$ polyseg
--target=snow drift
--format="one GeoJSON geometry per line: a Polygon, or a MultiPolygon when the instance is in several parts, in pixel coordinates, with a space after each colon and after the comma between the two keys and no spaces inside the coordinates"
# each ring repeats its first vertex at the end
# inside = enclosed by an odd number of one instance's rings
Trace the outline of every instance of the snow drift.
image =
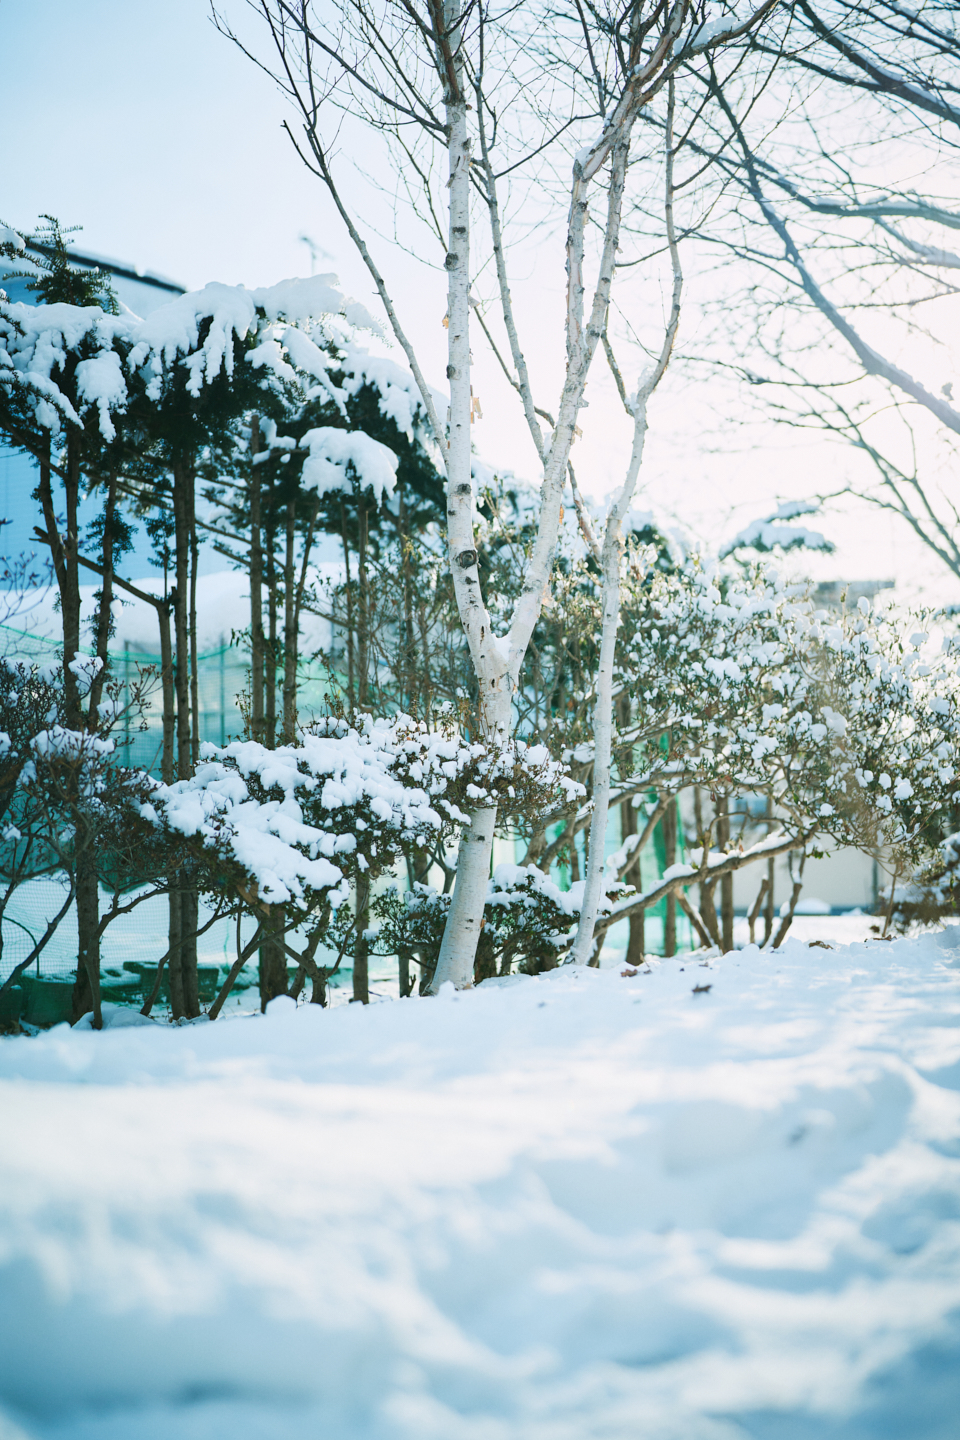
{"type": "Polygon", "coordinates": [[[947,1439],[955,1435],[960,1373],[960,928],[910,941],[820,948],[791,939],[780,952],[670,961],[637,974],[573,969],[485,984],[476,991],[331,1012],[279,999],[264,1017],[83,1032],[62,1029],[0,1044],[0,1411],[0,1434],[52,1440],[601,1440],[947,1439]]]}

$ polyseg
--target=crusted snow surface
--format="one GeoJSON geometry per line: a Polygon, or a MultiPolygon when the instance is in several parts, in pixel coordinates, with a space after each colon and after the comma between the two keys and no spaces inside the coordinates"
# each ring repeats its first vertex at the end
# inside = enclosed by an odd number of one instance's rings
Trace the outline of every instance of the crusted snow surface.
{"type": "Polygon", "coordinates": [[[953,1440],[960,1385],[960,930],[909,940],[814,948],[795,938],[773,955],[751,947],[717,960],[688,957],[633,972],[568,969],[463,993],[328,1011],[279,999],[263,1017],[49,1034],[0,1041],[0,1434],[46,1440],[678,1440],[953,1440]]]}

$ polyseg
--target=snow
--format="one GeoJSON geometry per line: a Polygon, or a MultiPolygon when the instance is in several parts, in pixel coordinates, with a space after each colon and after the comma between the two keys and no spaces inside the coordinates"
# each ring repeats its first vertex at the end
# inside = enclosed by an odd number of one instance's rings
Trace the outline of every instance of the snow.
{"type": "Polygon", "coordinates": [[[288,380],[295,374],[282,356],[285,345],[292,358],[324,373],[321,350],[294,328],[337,318],[380,334],[380,328],[363,306],[344,298],[332,274],[251,289],[212,281],[199,291],[179,295],[141,319],[131,313],[111,317],[96,306],[10,304],[0,292],[0,385],[33,397],[37,421],[57,433],[63,419],[79,424],[79,416],[53,376],[63,375],[67,354],[87,349],[78,383],[81,413],[93,403],[99,407],[101,432],[108,441],[115,437],[110,413],[124,410],[127,400],[126,372],[143,371],[150,399],[160,398],[164,368],[181,364],[187,373],[186,390],[195,397],[222,372],[233,374],[235,340],[255,339],[246,359],[256,368],[267,366],[288,380]]]}
{"type": "MultiPolygon", "coordinates": [[[[155,358],[170,366],[182,357],[190,376],[186,388],[194,396],[222,370],[232,374],[234,335],[242,339],[257,330],[261,313],[270,323],[302,324],[328,314],[345,314],[348,307],[354,323],[380,330],[364,308],[344,299],[334,275],[323,275],[305,279],[287,279],[272,286],[249,289],[213,281],[200,290],[182,295],[160,307],[138,325],[129,362],[133,369],[155,358]],[[208,322],[204,342],[200,344],[200,333],[204,323],[208,322]]],[[[262,344],[256,353],[256,364],[263,363],[268,356],[262,344]]]]}
{"type": "MultiPolygon", "coordinates": [[[[393,420],[399,431],[412,441],[418,424],[418,417],[422,417],[422,399],[412,373],[389,358],[371,355],[366,349],[354,343],[348,343],[343,348],[343,391],[350,396],[356,396],[365,384],[371,386],[378,392],[378,407],[384,418],[393,420]]],[[[440,413],[447,404],[447,396],[431,387],[432,399],[440,413]]]]}
{"type": "MultiPolygon", "coordinates": [[[[813,896],[804,896],[797,903],[795,914],[803,916],[812,916],[829,915],[832,907],[825,901],[813,896]]],[[[788,913],[789,905],[781,910],[782,915],[788,913]]]]}
{"type": "Polygon", "coordinates": [[[22,253],[25,248],[25,242],[18,232],[4,225],[0,224],[0,247],[8,246],[18,254],[22,253]]]}
{"type": "Polygon", "coordinates": [[[122,410],[126,408],[127,392],[119,355],[115,352],[108,350],[78,364],[76,371],[78,394],[87,405],[96,404],[100,415],[100,430],[104,439],[110,443],[116,438],[116,430],[111,417],[111,409],[122,410]]]}
{"type": "Polygon", "coordinates": [[[721,551],[722,559],[741,547],[751,547],[764,552],[779,548],[785,551],[798,548],[832,551],[833,546],[822,533],[803,526],[777,524],[767,520],[755,520],[739,532],[721,551]]]}
{"type": "Polygon", "coordinates": [[[112,353],[115,342],[130,339],[134,323],[126,317],[108,315],[97,306],[79,307],[63,303],[36,306],[0,300],[0,386],[35,397],[37,422],[58,434],[62,418],[78,424],[79,416],[52,376],[65,365],[68,352],[76,353],[83,346],[97,353],[87,356],[89,395],[79,392],[88,404],[99,404],[102,430],[107,406],[116,396],[115,372],[106,357],[112,353]]]}
{"type": "Polygon", "coordinates": [[[363,733],[344,727],[344,734],[305,734],[299,744],[269,749],[254,741],[236,741],[225,747],[202,744],[199,764],[192,777],[169,785],[156,784],[142,810],[146,817],[229,855],[254,882],[260,895],[271,904],[325,895],[343,882],[345,873],[332,861],[358,850],[356,831],[370,830],[383,850],[402,833],[410,841],[418,833],[433,839],[443,823],[424,788],[406,785],[395,773],[398,757],[437,747],[437,736],[409,739],[406,716],[395,722],[373,721],[363,733]],[[305,802],[312,797],[309,819],[304,812],[305,802]],[[255,798],[257,789],[269,798],[255,798]]]}
{"type": "Polygon", "coordinates": [[[699,48],[714,44],[733,32],[742,21],[738,20],[735,16],[726,15],[695,27],[692,37],[692,43],[699,48]]]}
{"type": "Polygon", "coordinates": [[[23,1440],[551,1440],[953,1440],[960,1391],[960,927],[914,940],[813,948],[794,938],[774,955],[750,947],[720,959],[664,961],[635,974],[569,968],[443,997],[328,1010],[276,1001],[265,1017],[48,1034],[0,1041],[0,1435],[23,1440]]]}
{"type": "Polygon", "coordinates": [[[360,488],[372,490],[378,506],[382,503],[384,492],[390,497],[395,489],[398,458],[390,448],[361,431],[351,431],[322,425],[306,432],[300,441],[300,446],[309,450],[309,458],[303,463],[302,486],[321,495],[337,491],[352,492],[351,477],[355,476],[360,488]]]}

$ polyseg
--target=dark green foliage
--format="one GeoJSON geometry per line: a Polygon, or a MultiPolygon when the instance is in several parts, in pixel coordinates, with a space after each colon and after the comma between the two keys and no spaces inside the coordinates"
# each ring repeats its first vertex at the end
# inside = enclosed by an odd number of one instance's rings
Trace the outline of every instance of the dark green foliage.
{"type": "Polygon", "coordinates": [[[26,248],[32,263],[40,273],[36,275],[31,271],[12,272],[11,278],[25,278],[28,282],[27,289],[38,295],[41,304],[65,303],[83,307],[95,306],[112,315],[119,314],[117,299],[107,276],[97,268],[81,267],[71,263],[68,237],[83,228],[78,226],[63,227],[57,218],[46,214],[41,216],[42,223],[28,240],[26,248]]]}

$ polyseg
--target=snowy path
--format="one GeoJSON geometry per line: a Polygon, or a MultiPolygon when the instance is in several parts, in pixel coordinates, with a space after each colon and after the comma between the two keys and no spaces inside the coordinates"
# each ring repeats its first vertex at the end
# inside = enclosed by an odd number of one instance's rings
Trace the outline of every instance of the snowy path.
{"type": "Polygon", "coordinates": [[[266,1019],[76,1032],[0,1042],[0,1437],[42,1440],[755,1440],[956,1440],[960,1407],[960,957],[960,928],[941,937],[822,950],[792,939],[775,958],[748,949],[705,967],[669,961],[648,975],[566,971],[457,996],[323,1012],[278,1001],[266,1019]]]}

